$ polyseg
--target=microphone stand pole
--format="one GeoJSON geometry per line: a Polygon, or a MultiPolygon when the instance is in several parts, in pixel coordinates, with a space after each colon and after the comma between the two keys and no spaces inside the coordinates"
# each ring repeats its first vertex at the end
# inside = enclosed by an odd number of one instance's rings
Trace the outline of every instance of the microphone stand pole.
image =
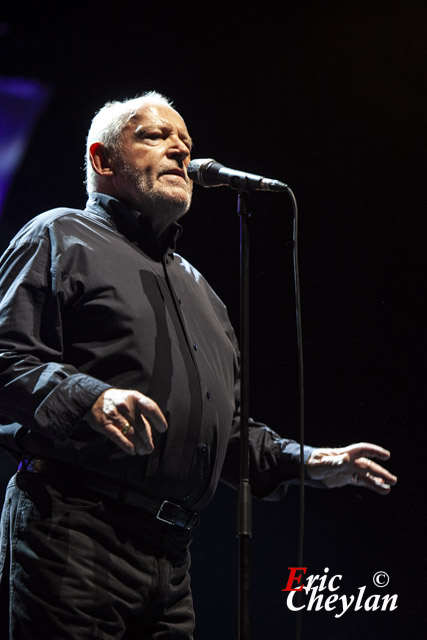
{"type": "Polygon", "coordinates": [[[239,572],[239,609],[238,632],[239,640],[250,640],[250,544],[252,532],[251,491],[249,480],[249,322],[249,243],[248,220],[250,213],[247,208],[248,193],[239,192],[237,210],[240,217],[240,340],[241,362],[241,414],[240,437],[240,481],[238,502],[239,572]]]}

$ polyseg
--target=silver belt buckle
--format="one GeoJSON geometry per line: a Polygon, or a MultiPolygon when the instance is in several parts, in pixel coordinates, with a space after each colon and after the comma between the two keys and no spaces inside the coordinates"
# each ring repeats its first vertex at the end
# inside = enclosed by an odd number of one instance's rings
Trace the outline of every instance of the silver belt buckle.
{"type": "Polygon", "coordinates": [[[156,517],[159,521],[162,521],[170,525],[175,525],[175,521],[174,521],[161,517],[161,513],[166,504],[170,504],[174,506],[179,508],[179,505],[167,500],[164,500],[160,506],[158,511],[156,517]]]}

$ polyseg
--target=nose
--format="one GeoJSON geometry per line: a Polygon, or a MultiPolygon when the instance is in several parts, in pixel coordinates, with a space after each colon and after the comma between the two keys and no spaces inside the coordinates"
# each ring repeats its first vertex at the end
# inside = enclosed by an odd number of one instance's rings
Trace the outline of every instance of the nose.
{"type": "Polygon", "coordinates": [[[186,143],[179,137],[176,133],[171,139],[171,143],[168,149],[168,155],[169,157],[178,159],[182,161],[186,159],[190,154],[190,150],[186,143]]]}

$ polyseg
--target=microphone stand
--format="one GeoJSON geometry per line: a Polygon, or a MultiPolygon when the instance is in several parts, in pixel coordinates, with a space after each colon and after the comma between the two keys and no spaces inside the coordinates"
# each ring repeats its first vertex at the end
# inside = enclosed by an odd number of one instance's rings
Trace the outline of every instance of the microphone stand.
{"type": "Polygon", "coordinates": [[[248,193],[239,191],[237,211],[240,217],[240,340],[241,362],[241,414],[240,437],[240,480],[238,500],[239,571],[239,609],[238,632],[239,640],[250,640],[250,544],[252,533],[251,491],[249,480],[249,242],[248,219],[250,215],[248,208],[248,193]]]}
{"type": "MultiPolygon", "coordinates": [[[[240,311],[241,393],[240,456],[240,479],[238,499],[239,574],[239,605],[238,636],[239,640],[250,640],[250,544],[252,533],[251,486],[249,480],[249,241],[248,220],[251,214],[248,208],[249,200],[249,186],[246,191],[239,191],[237,211],[240,217],[240,311]]],[[[294,259],[297,337],[298,342],[300,453],[300,511],[298,552],[299,566],[303,565],[304,495],[304,448],[304,402],[303,357],[299,282],[298,251],[298,209],[296,199],[291,189],[287,186],[287,191],[291,198],[294,222],[293,240],[294,250],[294,259]]],[[[297,638],[301,638],[301,610],[297,617],[297,638]]]]}

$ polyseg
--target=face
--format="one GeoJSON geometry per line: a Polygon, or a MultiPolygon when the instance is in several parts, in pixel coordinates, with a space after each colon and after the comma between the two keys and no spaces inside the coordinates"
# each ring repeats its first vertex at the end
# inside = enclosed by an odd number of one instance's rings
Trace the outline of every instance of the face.
{"type": "Polygon", "coordinates": [[[161,231],[187,212],[191,202],[193,182],[187,177],[187,167],[190,161],[191,139],[184,121],[178,113],[166,105],[146,105],[127,123],[120,139],[120,150],[118,156],[113,158],[112,193],[132,207],[151,217],[154,227],[161,231]]]}

